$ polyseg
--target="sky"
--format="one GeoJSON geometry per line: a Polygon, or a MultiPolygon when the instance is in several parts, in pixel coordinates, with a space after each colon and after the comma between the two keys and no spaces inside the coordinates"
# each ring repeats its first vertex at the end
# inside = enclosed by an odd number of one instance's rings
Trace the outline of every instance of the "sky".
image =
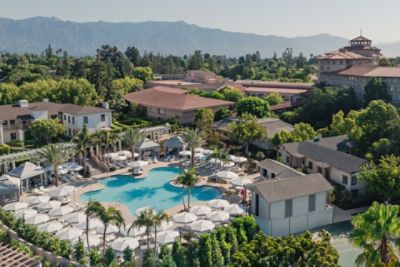
{"type": "Polygon", "coordinates": [[[36,16],[57,17],[61,19],[80,22],[95,21],[123,22],[156,21],[182,21],[204,27],[266,35],[272,34],[289,37],[298,36],[307,36],[322,33],[327,33],[348,38],[356,37],[363,29],[363,34],[377,43],[384,43],[400,41],[400,14],[400,0],[241,0],[0,0],[0,17],[20,19],[36,16]]]}

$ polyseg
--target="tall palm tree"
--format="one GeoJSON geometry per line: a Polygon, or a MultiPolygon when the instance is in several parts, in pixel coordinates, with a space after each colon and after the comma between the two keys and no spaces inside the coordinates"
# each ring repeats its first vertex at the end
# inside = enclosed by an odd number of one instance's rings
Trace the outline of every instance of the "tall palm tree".
{"type": "Polygon", "coordinates": [[[150,231],[150,227],[154,225],[154,210],[152,209],[146,209],[142,211],[141,211],[137,218],[128,229],[128,236],[130,231],[133,227],[144,227],[146,228],[147,248],[148,250],[149,248],[149,241],[150,231]]]}
{"type": "MultiPolygon", "coordinates": [[[[192,187],[196,184],[199,180],[198,174],[195,168],[191,168],[187,170],[186,170],[180,174],[177,178],[177,182],[182,185],[185,186],[187,193],[188,197],[187,208],[184,204],[184,209],[190,210],[190,195],[192,187]]],[[[184,203],[184,199],[183,198],[183,203],[184,203]]]]}
{"type": "Polygon", "coordinates": [[[136,145],[142,142],[145,138],[144,134],[137,128],[129,128],[129,129],[125,131],[125,133],[124,140],[129,147],[130,147],[132,155],[132,160],[134,160],[134,156],[136,145]]]}
{"type": "Polygon", "coordinates": [[[107,229],[110,224],[113,224],[120,228],[121,226],[125,226],[125,223],[123,218],[121,212],[113,207],[109,207],[106,209],[101,210],[100,214],[99,215],[100,220],[102,221],[104,225],[103,238],[103,257],[105,253],[106,237],[107,229]]]}
{"type": "Polygon", "coordinates": [[[55,183],[56,187],[58,187],[58,168],[60,165],[68,160],[72,153],[70,152],[72,152],[71,148],[63,144],[51,144],[46,146],[41,150],[38,152],[39,156],[44,159],[44,161],[51,165],[53,168],[55,183]]]}
{"type": "Polygon", "coordinates": [[[93,143],[86,124],[84,124],[83,128],[73,137],[71,141],[75,146],[75,148],[79,156],[80,162],[83,166],[85,175],[87,172],[86,160],[87,156],[87,150],[92,144],[93,143]]]}
{"type": "Polygon", "coordinates": [[[349,237],[351,242],[356,246],[362,248],[363,252],[357,257],[356,262],[357,266],[392,266],[396,262],[398,262],[397,252],[400,247],[399,241],[400,233],[400,222],[398,217],[399,211],[399,206],[395,205],[381,204],[374,202],[370,208],[364,213],[358,215],[353,218],[352,223],[354,227],[349,237]],[[394,239],[394,242],[390,241],[394,239]]]}
{"type": "Polygon", "coordinates": [[[215,148],[212,153],[210,157],[210,158],[214,158],[219,160],[224,163],[228,161],[229,159],[229,149],[221,148],[215,148]]]}
{"type": "Polygon", "coordinates": [[[159,211],[159,212],[154,213],[153,217],[154,235],[155,233],[154,240],[154,260],[153,265],[155,265],[155,261],[157,257],[157,227],[159,227],[164,221],[168,222],[169,218],[167,214],[163,211],[159,211]]]}
{"type": "Polygon", "coordinates": [[[100,202],[96,201],[89,201],[85,210],[86,218],[86,231],[87,245],[88,251],[90,251],[89,236],[89,219],[94,216],[100,216],[101,213],[105,211],[104,207],[102,206],[100,202]]]}
{"type": "Polygon", "coordinates": [[[102,130],[97,132],[96,132],[94,136],[94,141],[100,148],[100,152],[101,158],[104,153],[108,153],[110,150],[111,146],[116,144],[120,138],[118,134],[109,130],[102,130]]]}
{"type": "Polygon", "coordinates": [[[183,139],[186,144],[190,150],[191,152],[191,167],[195,166],[194,165],[194,161],[195,149],[196,148],[202,145],[204,141],[202,132],[198,129],[186,129],[183,133],[183,139]]]}

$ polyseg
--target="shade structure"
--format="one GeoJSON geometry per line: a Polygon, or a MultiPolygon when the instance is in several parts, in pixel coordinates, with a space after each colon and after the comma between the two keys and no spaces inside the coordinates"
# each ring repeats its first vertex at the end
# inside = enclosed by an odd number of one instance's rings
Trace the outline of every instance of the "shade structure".
{"type": "Polygon", "coordinates": [[[27,204],[28,202],[29,206],[34,205],[36,205],[49,202],[50,201],[50,197],[48,196],[35,196],[31,197],[27,199],[27,204]]]}
{"type": "Polygon", "coordinates": [[[191,151],[185,150],[181,151],[179,153],[180,156],[191,156],[191,151]]]}
{"type": "Polygon", "coordinates": [[[86,223],[86,216],[84,212],[77,212],[75,213],[71,213],[66,216],[65,215],[64,221],[71,224],[76,224],[84,222],[86,223]]]}
{"type": "Polygon", "coordinates": [[[238,163],[243,163],[247,162],[247,158],[243,157],[234,157],[234,159],[232,159],[233,162],[238,163]]]}
{"type": "Polygon", "coordinates": [[[230,205],[224,208],[224,211],[228,212],[231,216],[239,216],[244,214],[247,212],[244,209],[237,204],[233,204],[231,205],[230,205]]]}
{"type": "Polygon", "coordinates": [[[146,230],[146,227],[142,227],[144,226],[140,227],[132,227],[131,229],[127,229],[122,233],[126,236],[132,236],[134,237],[139,236],[145,234],[146,230]]]}
{"type": "Polygon", "coordinates": [[[163,231],[158,233],[157,236],[157,243],[160,244],[169,244],[174,242],[180,235],[178,231],[173,230],[169,230],[167,231],[163,231]]]}
{"type": "Polygon", "coordinates": [[[38,210],[42,210],[44,211],[53,209],[58,208],[61,206],[61,202],[59,201],[50,201],[46,203],[39,204],[37,207],[38,210]]]}
{"type": "Polygon", "coordinates": [[[224,163],[221,165],[225,168],[229,168],[235,166],[235,163],[231,161],[229,161],[224,163]]]}
{"type": "Polygon", "coordinates": [[[196,159],[200,159],[204,157],[205,157],[205,155],[201,153],[197,153],[199,152],[195,153],[194,158],[196,159]]]}
{"type": "Polygon", "coordinates": [[[221,179],[225,179],[229,180],[239,177],[236,173],[229,171],[220,171],[216,173],[216,176],[221,179]]]}
{"type": "Polygon", "coordinates": [[[129,167],[134,168],[140,168],[144,167],[148,165],[148,162],[140,160],[136,161],[133,161],[127,164],[129,167]]]}
{"type": "Polygon", "coordinates": [[[25,219],[25,223],[27,224],[31,224],[36,225],[49,221],[50,217],[48,215],[44,214],[38,214],[36,215],[25,219]]]}
{"type": "Polygon", "coordinates": [[[14,213],[14,217],[17,218],[24,218],[24,219],[35,216],[38,213],[37,210],[32,209],[28,208],[29,209],[22,209],[18,210],[14,213]]]}
{"type": "MultiPolygon", "coordinates": [[[[111,224],[109,225],[108,225],[106,230],[106,234],[112,234],[117,233],[119,232],[119,228],[116,226],[111,224]]],[[[101,226],[96,227],[96,233],[99,234],[103,234],[104,232],[104,225],[99,225],[101,226]]]]}
{"type": "Polygon", "coordinates": [[[27,208],[28,207],[28,203],[20,201],[19,202],[15,202],[7,204],[4,206],[3,207],[4,210],[9,211],[15,211],[27,208]]]}
{"type": "Polygon", "coordinates": [[[153,214],[157,213],[156,212],[154,208],[150,207],[144,207],[137,209],[135,212],[135,214],[137,217],[140,216],[141,213],[147,210],[152,211],[153,214]]]}
{"type": "MultiPolygon", "coordinates": [[[[89,246],[91,248],[98,247],[102,242],[102,237],[101,235],[97,235],[89,234],[89,246]]],[[[74,247],[80,240],[83,242],[85,248],[87,248],[88,246],[86,235],[85,235],[73,240],[72,239],[71,243],[74,247]]]]}
{"type": "Polygon", "coordinates": [[[224,207],[229,206],[229,202],[227,200],[219,199],[216,199],[212,200],[208,202],[208,206],[212,208],[219,209],[226,208],[224,207]]]}
{"type": "Polygon", "coordinates": [[[50,196],[53,197],[57,198],[62,197],[68,196],[72,194],[75,190],[75,187],[71,186],[62,186],[50,192],[49,193],[50,196]]]}
{"type": "Polygon", "coordinates": [[[116,251],[118,252],[122,252],[128,247],[133,250],[135,250],[139,245],[138,239],[131,237],[120,237],[116,239],[111,243],[111,248],[116,251]]]}
{"type": "Polygon", "coordinates": [[[197,216],[195,214],[188,212],[183,212],[181,213],[176,214],[173,216],[173,220],[178,223],[182,223],[185,224],[190,223],[196,220],[197,220],[197,216]]]}
{"type": "Polygon", "coordinates": [[[207,219],[214,222],[225,222],[229,220],[230,216],[230,214],[228,212],[224,211],[214,211],[207,215],[207,219]]]}
{"type": "MultiPolygon", "coordinates": [[[[92,230],[97,228],[103,226],[103,222],[100,219],[96,218],[92,218],[90,219],[89,220],[89,230],[92,230]]],[[[86,230],[87,224],[87,222],[85,221],[83,221],[77,224],[76,223],[76,227],[83,230],[86,230]]]]}
{"type": "MultiPolygon", "coordinates": [[[[173,227],[174,223],[171,221],[163,221],[160,226],[157,226],[157,232],[165,231],[170,229],[173,227]]],[[[153,225],[151,228],[150,226],[150,230],[154,232],[155,229],[153,225]]]]}
{"type": "Polygon", "coordinates": [[[199,232],[207,232],[212,230],[215,228],[215,224],[211,221],[207,220],[198,220],[200,221],[193,222],[193,223],[189,225],[189,227],[192,231],[199,232]]]}
{"type": "Polygon", "coordinates": [[[83,230],[80,229],[75,227],[69,227],[71,228],[66,228],[59,230],[56,234],[57,237],[61,240],[68,240],[70,241],[78,238],[82,236],[83,236],[83,230]]]}
{"type": "Polygon", "coordinates": [[[104,158],[113,158],[118,156],[118,153],[106,153],[102,156],[104,156],[104,158]]]}
{"type": "Polygon", "coordinates": [[[38,226],[38,230],[42,232],[54,233],[62,229],[64,226],[61,222],[55,221],[50,221],[50,222],[43,224],[42,224],[38,226]]]}
{"type": "Polygon", "coordinates": [[[124,156],[120,155],[111,159],[114,161],[123,161],[127,160],[127,156],[124,156]]]}
{"type": "Polygon", "coordinates": [[[53,209],[49,211],[48,215],[52,217],[58,217],[66,215],[72,213],[74,210],[75,209],[70,206],[61,206],[61,207],[53,209]]]}
{"type": "Polygon", "coordinates": [[[242,186],[242,187],[244,186],[252,183],[252,181],[246,178],[242,177],[236,177],[238,178],[234,178],[230,180],[230,183],[233,185],[238,186],[242,186]]]}
{"type": "Polygon", "coordinates": [[[194,214],[198,216],[205,215],[211,212],[211,208],[207,206],[193,206],[195,207],[191,207],[189,211],[194,214]]]}

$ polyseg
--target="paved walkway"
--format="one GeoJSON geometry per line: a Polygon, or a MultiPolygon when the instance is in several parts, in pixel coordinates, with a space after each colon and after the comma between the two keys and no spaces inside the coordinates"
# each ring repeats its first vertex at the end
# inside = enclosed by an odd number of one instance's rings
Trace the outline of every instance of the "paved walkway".
{"type": "Polygon", "coordinates": [[[338,223],[348,221],[350,221],[354,215],[361,213],[367,210],[370,207],[362,207],[348,210],[344,210],[337,207],[338,206],[332,206],[334,207],[333,212],[333,223],[338,223]]]}

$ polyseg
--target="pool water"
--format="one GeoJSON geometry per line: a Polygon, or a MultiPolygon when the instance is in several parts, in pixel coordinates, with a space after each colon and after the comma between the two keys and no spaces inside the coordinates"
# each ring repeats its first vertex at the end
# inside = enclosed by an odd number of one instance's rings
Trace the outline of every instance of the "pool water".
{"type": "MultiPolygon", "coordinates": [[[[126,175],[118,175],[103,179],[99,183],[103,185],[104,189],[96,191],[86,192],[79,197],[83,201],[96,200],[102,202],[118,202],[127,206],[133,216],[137,209],[144,207],[153,207],[158,210],[165,210],[178,205],[182,205],[182,199],[181,194],[183,189],[172,186],[169,182],[179,175],[182,169],[177,167],[161,167],[152,169],[145,178],[136,179],[126,175]]],[[[191,203],[197,201],[208,201],[219,197],[220,193],[218,189],[211,187],[204,186],[191,188],[191,203]]],[[[185,193],[185,201],[187,197],[185,193]]]]}

